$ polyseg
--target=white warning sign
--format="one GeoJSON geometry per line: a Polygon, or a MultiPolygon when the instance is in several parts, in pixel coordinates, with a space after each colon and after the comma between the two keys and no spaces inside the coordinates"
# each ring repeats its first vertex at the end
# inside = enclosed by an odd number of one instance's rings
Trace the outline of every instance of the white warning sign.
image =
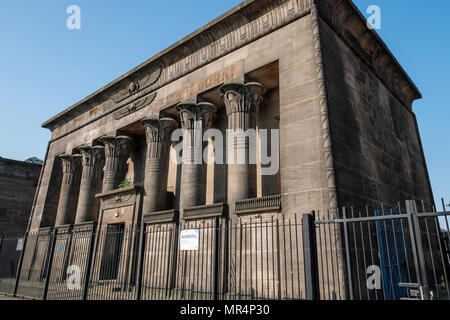
{"type": "Polygon", "coordinates": [[[199,235],[199,229],[190,229],[188,230],[182,230],[180,236],[180,250],[183,251],[197,251],[198,249],[199,235]]]}

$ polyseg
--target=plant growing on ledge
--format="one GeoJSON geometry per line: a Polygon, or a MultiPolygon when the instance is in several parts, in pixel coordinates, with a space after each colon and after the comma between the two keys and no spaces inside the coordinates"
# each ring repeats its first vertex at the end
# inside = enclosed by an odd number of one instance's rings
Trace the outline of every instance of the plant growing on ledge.
{"type": "Polygon", "coordinates": [[[132,183],[130,179],[127,179],[123,181],[119,184],[119,189],[127,188],[132,186],[132,183]]]}

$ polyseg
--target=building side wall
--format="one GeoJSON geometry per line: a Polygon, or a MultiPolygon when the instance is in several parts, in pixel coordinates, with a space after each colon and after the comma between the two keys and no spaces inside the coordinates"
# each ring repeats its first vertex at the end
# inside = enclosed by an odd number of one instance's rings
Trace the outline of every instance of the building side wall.
{"type": "Polygon", "coordinates": [[[41,169],[41,165],[36,165],[14,161],[0,159],[0,235],[18,235],[25,232],[29,218],[36,189],[41,169]]]}
{"type": "Polygon", "coordinates": [[[398,201],[410,199],[421,199],[432,205],[433,199],[415,116],[407,102],[400,100],[356,53],[321,19],[321,33],[332,139],[337,185],[339,206],[362,206],[383,203],[392,206],[398,201]]]}

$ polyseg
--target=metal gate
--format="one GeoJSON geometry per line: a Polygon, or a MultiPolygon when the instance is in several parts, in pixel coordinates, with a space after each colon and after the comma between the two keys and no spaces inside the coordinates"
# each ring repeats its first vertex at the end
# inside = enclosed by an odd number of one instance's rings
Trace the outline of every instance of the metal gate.
{"type": "Polygon", "coordinates": [[[400,203],[394,210],[382,208],[371,211],[367,206],[363,212],[345,208],[317,216],[314,222],[317,241],[317,266],[319,277],[314,289],[320,293],[320,299],[381,300],[410,300],[449,299],[448,275],[449,267],[448,241],[450,232],[448,220],[449,212],[437,212],[433,210],[427,211],[423,202],[419,203],[420,212],[415,201],[407,201],[403,207],[400,203]]]}

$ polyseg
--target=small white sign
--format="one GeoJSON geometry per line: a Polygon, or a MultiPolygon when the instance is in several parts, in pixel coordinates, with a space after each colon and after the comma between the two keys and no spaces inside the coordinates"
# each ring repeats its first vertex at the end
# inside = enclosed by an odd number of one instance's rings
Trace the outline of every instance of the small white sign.
{"type": "Polygon", "coordinates": [[[22,251],[23,249],[24,240],[22,237],[20,240],[19,238],[17,243],[16,250],[17,251],[22,251]]]}
{"type": "Polygon", "coordinates": [[[180,236],[180,250],[183,251],[197,251],[198,249],[199,233],[199,229],[191,229],[189,230],[182,230],[180,236]]]}

